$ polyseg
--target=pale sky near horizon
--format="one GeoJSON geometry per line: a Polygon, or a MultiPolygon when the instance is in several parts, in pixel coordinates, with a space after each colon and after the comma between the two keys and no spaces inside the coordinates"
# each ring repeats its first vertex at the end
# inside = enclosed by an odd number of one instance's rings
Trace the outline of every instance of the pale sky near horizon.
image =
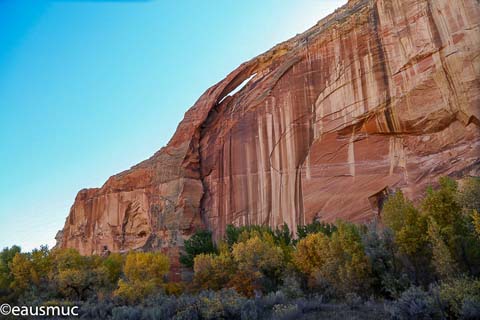
{"type": "Polygon", "coordinates": [[[17,244],[27,251],[44,244],[53,245],[56,232],[62,228],[76,194],[81,188],[100,187],[109,176],[124,170],[149,157],[168,142],[185,112],[207,88],[219,81],[242,63],[314,25],[319,20],[344,4],[346,0],[182,1],[130,0],[0,0],[0,248],[17,244]]]}

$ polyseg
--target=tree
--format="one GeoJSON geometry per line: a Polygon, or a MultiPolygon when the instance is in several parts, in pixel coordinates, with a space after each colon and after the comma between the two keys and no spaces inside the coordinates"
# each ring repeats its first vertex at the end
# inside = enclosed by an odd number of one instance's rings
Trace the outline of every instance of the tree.
{"type": "Polygon", "coordinates": [[[46,285],[49,280],[50,272],[52,265],[52,257],[49,250],[47,246],[40,246],[39,249],[34,248],[30,254],[30,258],[34,269],[38,277],[40,285],[46,285]]]}
{"type": "Polygon", "coordinates": [[[359,230],[355,225],[343,222],[339,222],[337,231],[334,232],[330,238],[323,233],[318,233],[310,234],[298,242],[297,247],[293,260],[296,267],[311,278],[325,282],[336,290],[340,294],[344,294],[348,292],[366,293],[369,284],[370,270],[369,262],[364,250],[359,230]]]}
{"type": "Polygon", "coordinates": [[[296,267],[302,272],[307,275],[312,276],[317,270],[321,268],[331,259],[329,247],[330,238],[323,233],[312,233],[307,235],[297,243],[297,247],[293,256],[293,261],[296,267]]]}
{"type": "Polygon", "coordinates": [[[353,224],[340,221],[337,224],[338,230],[332,234],[330,247],[337,269],[333,271],[332,278],[335,280],[334,285],[338,291],[343,293],[354,292],[364,294],[368,292],[370,281],[370,276],[371,268],[362,243],[359,228],[353,224]]]}
{"type": "Polygon", "coordinates": [[[56,285],[58,292],[68,299],[77,300],[86,300],[90,296],[102,290],[107,282],[107,274],[101,264],[103,258],[96,256],[89,257],[80,255],[78,251],[74,249],[57,249],[51,252],[52,258],[52,268],[53,280],[56,285]]]}
{"type": "Polygon", "coordinates": [[[294,248],[293,246],[294,242],[293,235],[286,223],[278,227],[273,231],[273,235],[274,243],[282,250],[285,263],[290,263],[294,248]]]}
{"type": "Polygon", "coordinates": [[[130,252],[126,258],[124,270],[125,279],[120,279],[115,295],[119,296],[132,303],[146,297],[162,287],[165,275],[168,273],[170,266],[168,257],[160,253],[130,252]]]}
{"type": "Polygon", "coordinates": [[[395,234],[395,239],[400,251],[410,256],[414,256],[424,248],[427,243],[426,231],[427,227],[426,221],[412,203],[404,197],[402,191],[398,191],[387,200],[382,211],[382,220],[385,225],[393,230],[395,234]]]}
{"type": "MultiPolygon", "coordinates": [[[[275,244],[274,238],[271,232],[262,227],[260,228],[244,228],[241,234],[236,235],[231,250],[227,243],[220,243],[219,255],[211,254],[200,254],[195,257],[194,262],[194,286],[198,289],[209,289],[218,290],[222,288],[229,287],[235,288],[237,291],[249,296],[253,295],[255,290],[258,290],[276,286],[280,278],[282,268],[284,267],[284,258],[282,249],[275,244]]],[[[235,231],[232,227],[230,230],[235,231]]]]}
{"type": "Polygon", "coordinates": [[[428,246],[427,223],[426,217],[419,212],[415,207],[412,202],[405,198],[401,191],[398,191],[388,198],[383,208],[381,218],[386,227],[393,231],[396,246],[397,246],[404,265],[407,269],[411,269],[413,280],[417,283],[421,280],[429,281],[425,279],[429,274],[431,253],[428,246]]]}
{"type": "Polygon", "coordinates": [[[435,222],[439,237],[441,237],[449,251],[452,258],[461,269],[472,274],[479,272],[480,258],[480,243],[473,233],[471,217],[470,213],[475,205],[475,197],[478,180],[467,180],[466,184],[462,190],[458,190],[458,185],[456,181],[447,177],[442,177],[439,181],[439,187],[435,189],[431,187],[427,189],[427,193],[421,204],[422,213],[425,218],[435,222]],[[471,203],[467,200],[471,197],[471,203]]]}
{"type": "Polygon", "coordinates": [[[200,230],[190,237],[190,239],[185,240],[184,245],[186,254],[182,254],[180,257],[180,262],[187,267],[193,268],[194,263],[194,257],[200,254],[216,253],[217,251],[212,239],[212,233],[207,230],[200,230]]]}
{"type": "Polygon", "coordinates": [[[374,221],[367,225],[367,229],[362,235],[362,242],[365,249],[365,253],[369,259],[372,271],[372,286],[374,293],[391,298],[397,297],[410,285],[399,271],[398,262],[396,258],[397,249],[394,242],[391,229],[386,229],[380,226],[374,221]]]}
{"type": "Polygon", "coordinates": [[[305,238],[307,235],[320,232],[328,236],[330,236],[335,230],[336,232],[336,226],[333,224],[331,224],[319,221],[320,220],[316,220],[312,222],[312,223],[304,225],[298,225],[297,228],[297,236],[300,240],[301,239],[305,238]]]}
{"type": "Polygon", "coordinates": [[[292,240],[292,234],[287,224],[285,223],[280,226],[274,229],[273,235],[275,243],[287,245],[287,246],[291,244],[292,240]]]}
{"type": "Polygon", "coordinates": [[[460,192],[458,196],[458,201],[461,206],[469,211],[473,210],[480,211],[480,177],[469,177],[464,180],[460,192]]]}
{"type": "Polygon", "coordinates": [[[443,279],[447,279],[453,276],[457,273],[457,267],[455,262],[440,232],[440,228],[434,219],[431,216],[428,223],[428,234],[432,249],[433,265],[439,276],[443,279]]]}
{"type": "Polygon", "coordinates": [[[120,254],[116,253],[111,253],[103,260],[102,265],[105,270],[106,275],[110,286],[116,286],[120,277],[122,273],[122,269],[124,264],[125,259],[123,258],[125,257],[120,254]]]}
{"type": "Polygon", "coordinates": [[[430,219],[430,218],[438,224],[439,232],[444,236],[445,241],[451,252],[453,254],[461,247],[459,242],[461,235],[465,233],[465,221],[462,216],[462,209],[458,201],[457,190],[457,184],[454,180],[447,177],[442,177],[439,182],[441,186],[436,190],[431,187],[427,188],[427,193],[421,204],[422,214],[430,219]]]}
{"type": "MultiPolygon", "coordinates": [[[[274,287],[278,284],[284,264],[284,257],[282,249],[275,244],[273,236],[268,233],[258,233],[256,234],[250,234],[248,238],[242,234],[240,237],[244,236],[244,240],[233,245],[232,252],[233,259],[236,263],[239,270],[240,271],[250,275],[252,281],[258,281],[258,287],[274,287]]],[[[253,287],[255,285],[248,284],[253,287]]]]}
{"type": "Polygon", "coordinates": [[[21,248],[15,245],[9,248],[7,247],[0,252],[0,297],[6,297],[10,294],[11,290],[10,291],[10,286],[13,280],[13,278],[11,274],[10,265],[12,261],[16,254],[21,252],[21,248]]]}
{"type": "Polygon", "coordinates": [[[32,284],[39,284],[38,276],[35,271],[32,263],[28,257],[26,253],[16,253],[10,265],[11,273],[13,277],[13,280],[10,285],[11,289],[17,294],[21,293],[28,289],[32,284]]]}
{"type": "Polygon", "coordinates": [[[473,227],[473,230],[477,237],[478,238],[480,239],[480,215],[477,210],[473,210],[471,214],[472,223],[473,227]]]}
{"type": "Polygon", "coordinates": [[[88,298],[88,294],[94,293],[95,292],[94,288],[97,282],[96,274],[91,270],[87,268],[70,268],[68,269],[60,270],[56,278],[58,287],[60,292],[66,297],[70,299],[75,299],[84,300],[88,298]]]}
{"type": "Polygon", "coordinates": [[[229,283],[232,277],[237,271],[233,258],[226,245],[220,245],[220,251],[218,255],[211,254],[200,254],[195,257],[194,262],[194,287],[197,289],[206,289],[219,290],[222,288],[231,286],[229,283]]]}
{"type": "MultiPolygon", "coordinates": [[[[234,244],[247,239],[256,235],[262,235],[262,236],[267,234],[275,238],[274,233],[271,228],[267,226],[251,225],[236,227],[232,225],[227,225],[226,230],[225,237],[225,241],[231,249],[234,244]]],[[[279,236],[278,239],[280,240],[281,236],[279,235],[286,230],[282,228],[278,232],[279,236]]]]}

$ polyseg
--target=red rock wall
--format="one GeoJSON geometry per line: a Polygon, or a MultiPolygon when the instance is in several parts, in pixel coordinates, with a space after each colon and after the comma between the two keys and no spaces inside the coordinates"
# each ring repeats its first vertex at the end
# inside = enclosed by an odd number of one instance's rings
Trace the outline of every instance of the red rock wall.
{"type": "Polygon", "coordinates": [[[475,0],[452,1],[444,0],[361,0],[351,1],[304,33],[278,45],[269,51],[243,64],[223,80],[206,91],[188,112],[169,143],[152,157],[129,170],[112,177],[99,189],[82,190],[75,200],[63,230],[57,237],[59,247],[74,247],[84,254],[100,253],[106,245],[111,252],[135,249],[164,251],[176,257],[184,241],[196,228],[209,227],[218,236],[222,235],[227,224],[264,224],[274,226],[287,223],[292,229],[317,217],[330,221],[340,218],[362,222],[375,215],[380,192],[386,188],[401,188],[412,197],[418,197],[426,185],[445,175],[479,174],[480,76],[480,4],[475,0]],[[237,93],[229,94],[246,79],[250,79],[237,93]]]}

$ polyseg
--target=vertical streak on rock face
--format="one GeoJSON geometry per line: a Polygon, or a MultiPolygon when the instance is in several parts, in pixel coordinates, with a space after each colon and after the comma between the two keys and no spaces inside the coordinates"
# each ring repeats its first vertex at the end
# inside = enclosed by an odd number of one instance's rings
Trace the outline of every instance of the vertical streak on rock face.
{"type": "Polygon", "coordinates": [[[390,78],[387,66],[387,59],[386,55],[384,51],[382,40],[379,34],[380,19],[378,9],[379,2],[376,2],[372,11],[372,21],[374,42],[374,46],[376,53],[373,57],[377,56],[378,60],[374,62],[374,66],[379,68],[380,77],[378,78],[380,90],[384,92],[385,97],[384,104],[385,102],[384,113],[386,124],[387,124],[388,132],[395,132],[395,128],[394,123],[391,105],[391,98],[390,91],[389,78],[390,78]]]}
{"type": "Polygon", "coordinates": [[[404,152],[403,143],[403,139],[400,137],[391,136],[390,139],[389,149],[390,165],[389,176],[393,175],[396,168],[403,170],[406,170],[406,157],[404,152]]]}
{"type": "Polygon", "coordinates": [[[351,137],[348,146],[348,159],[349,169],[349,173],[353,178],[355,175],[355,153],[354,149],[355,135],[355,131],[352,131],[351,137]]]}
{"type": "Polygon", "coordinates": [[[308,30],[241,65],[223,80],[206,91],[186,114],[169,143],[149,159],[111,178],[100,188],[79,191],[62,232],[57,237],[59,247],[75,247],[83,254],[100,253],[106,245],[110,251],[136,250],[160,250],[170,253],[174,262],[184,241],[198,228],[210,227],[217,239],[223,235],[227,224],[262,224],[274,227],[286,223],[292,229],[317,217],[330,221],[340,218],[363,222],[376,213],[368,202],[386,188],[402,188],[409,196],[418,197],[425,186],[443,175],[479,174],[480,64],[480,4],[475,0],[454,1],[442,0],[359,0],[350,2],[308,30]],[[236,93],[230,94],[247,78],[248,82],[236,93]]]}

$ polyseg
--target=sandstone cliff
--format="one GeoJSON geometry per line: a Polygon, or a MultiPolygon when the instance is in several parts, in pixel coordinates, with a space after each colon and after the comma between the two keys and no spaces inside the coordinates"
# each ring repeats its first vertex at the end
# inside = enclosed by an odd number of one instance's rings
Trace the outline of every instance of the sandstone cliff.
{"type": "Polygon", "coordinates": [[[228,224],[263,224],[275,226],[286,222],[292,229],[317,217],[330,221],[340,218],[356,221],[366,220],[377,213],[385,188],[402,188],[410,197],[416,197],[425,186],[443,175],[479,174],[480,66],[480,3],[476,0],[356,0],[348,3],[310,29],[240,66],[224,79],[207,90],[187,113],[169,143],[149,159],[109,179],[101,188],[81,190],[77,196],[62,231],[57,237],[59,247],[75,247],[83,254],[99,253],[103,250],[120,251],[132,249],[163,250],[175,257],[184,240],[197,228],[209,227],[218,238],[228,224]]]}

